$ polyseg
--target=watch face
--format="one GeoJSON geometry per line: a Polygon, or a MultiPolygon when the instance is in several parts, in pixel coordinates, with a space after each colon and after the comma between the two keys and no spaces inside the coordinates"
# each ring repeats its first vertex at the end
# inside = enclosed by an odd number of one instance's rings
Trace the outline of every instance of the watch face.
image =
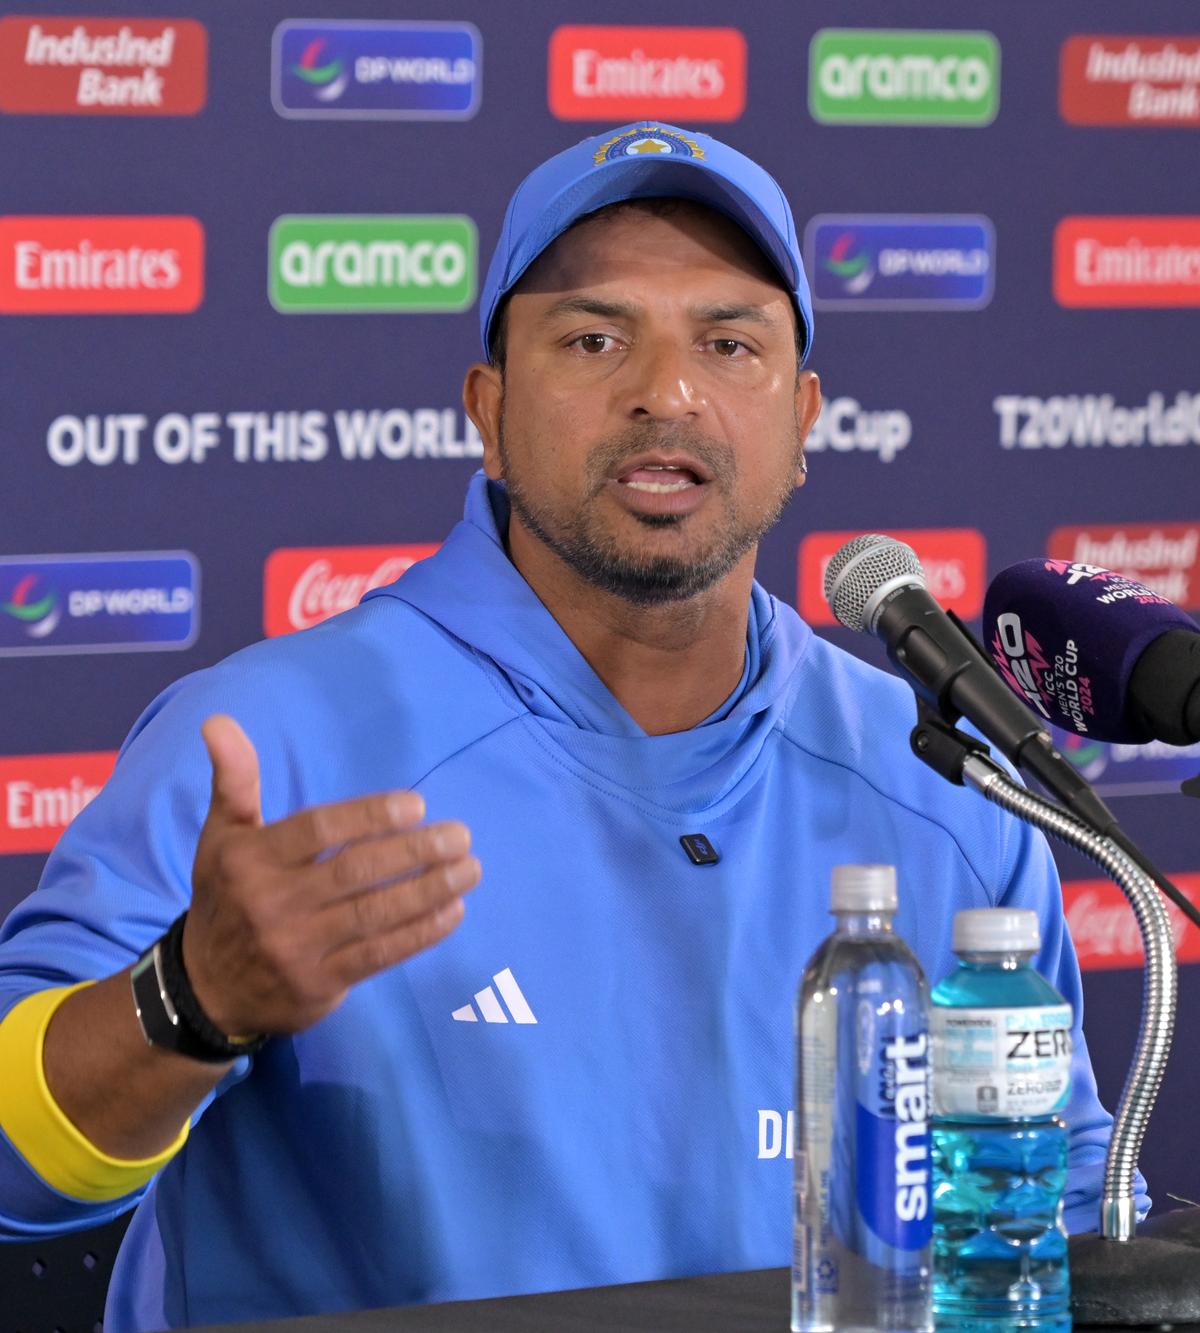
{"type": "Polygon", "coordinates": [[[162,979],[161,940],[137,961],[131,972],[131,983],[137,1015],[147,1042],[152,1045],[178,1050],[180,1034],[176,1017],[170,1009],[162,979]]]}
{"type": "MultiPolygon", "coordinates": [[[[242,1054],[253,1054],[265,1043],[266,1038],[257,1038],[240,1047],[231,1043],[217,1045],[189,1022],[184,1002],[175,1003],[172,997],[191,994],[179,957],[170,949],[173,939],[177,948],[178,940],[169,932],[141,957],[131,970],[130,977],[137,1017],[148,1044],[209,1063],[227,1063],[242,1054]]],[[[197,1007],[193,996],[191,1004],[197,1007]]]]}

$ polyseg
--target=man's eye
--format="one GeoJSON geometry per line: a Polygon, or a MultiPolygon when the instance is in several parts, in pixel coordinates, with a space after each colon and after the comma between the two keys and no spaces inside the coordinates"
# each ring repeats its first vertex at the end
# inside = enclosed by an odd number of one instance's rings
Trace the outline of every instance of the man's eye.
{"type": "Polygon", "coordinates": [[[585,333],[575,340],[576,344],[582,350],[588,353],[598,353],[607,350],[607,345],[611,340],[609,335],[597,333],[585,333]]]}
{"type": "Polygon", "coordinates": [[[740,350],[745,350],[745,345],[736,339],[726,338],[713,339],[712,347],[719,356],[727,359],[735,357],[740,350]]]}

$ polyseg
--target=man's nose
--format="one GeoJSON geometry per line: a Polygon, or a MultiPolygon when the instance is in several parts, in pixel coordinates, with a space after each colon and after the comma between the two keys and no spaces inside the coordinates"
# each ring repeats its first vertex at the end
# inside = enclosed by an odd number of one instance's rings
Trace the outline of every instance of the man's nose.
{"type": "Polygon", "coordinates": [[[646,340],[635,352],[624,389],[629,416],[662,420],[675,420],[698,414],[704,407],[703,393],[696,380],[692,349],[669,340],[646,340]]]}

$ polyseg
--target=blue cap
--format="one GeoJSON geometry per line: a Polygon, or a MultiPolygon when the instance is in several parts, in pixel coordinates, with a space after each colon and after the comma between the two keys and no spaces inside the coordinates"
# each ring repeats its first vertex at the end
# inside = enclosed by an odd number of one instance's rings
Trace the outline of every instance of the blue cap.
{"type": "Polygon", "coordinates": [[[811,348],[813,332],[812,304],[790,207],[777,181],[756,162],[708,135],[654,122],[637,122],[587,139],[543,162],[524,179],[511,199],[481,293],[480,316],[484,352],[488,355],[491,326],[499,303],[543,250],[581,217],[614,202],[648,197],[675,197],[693,200],[719,211],[743,228],[771,261],[791,295],[804,335],[804,361],[811,348]]]}

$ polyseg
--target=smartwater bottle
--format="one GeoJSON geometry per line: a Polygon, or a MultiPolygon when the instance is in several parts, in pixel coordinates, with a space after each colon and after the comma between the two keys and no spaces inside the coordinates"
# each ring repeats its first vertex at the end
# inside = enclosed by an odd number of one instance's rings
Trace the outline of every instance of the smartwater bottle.
{"type": "Polygon", "coordinates": [[[1067,1127],[1056,1114],[1067,1102],[1070,1076],[1072,1011],[1061,995],[1028,964],[1039,947],[1038,918],[1033,910],[973,909],[955,914],[952,944],[961,964],[932,991],[933,1011],[934,1307],[939,1333],[1066,1333],[1071,1328],[1067,1235],[1061,1218],[1067,1170],[1067,1127]]]}
{"type": "Polygon", "coordinates": [[[826,1333],[875,1330],[879,1333],[927,1333],[931,1330],[930,1269],[932,1194],[929,1135],[928,990],[919,964],[891,925],[897,902],[894,866],[837,866],[833,872],[831,904],[837,927],[812,956],[802,980],[797,1005],[798,1059],[791,1328],[797,1333],[826,1333]]]}

